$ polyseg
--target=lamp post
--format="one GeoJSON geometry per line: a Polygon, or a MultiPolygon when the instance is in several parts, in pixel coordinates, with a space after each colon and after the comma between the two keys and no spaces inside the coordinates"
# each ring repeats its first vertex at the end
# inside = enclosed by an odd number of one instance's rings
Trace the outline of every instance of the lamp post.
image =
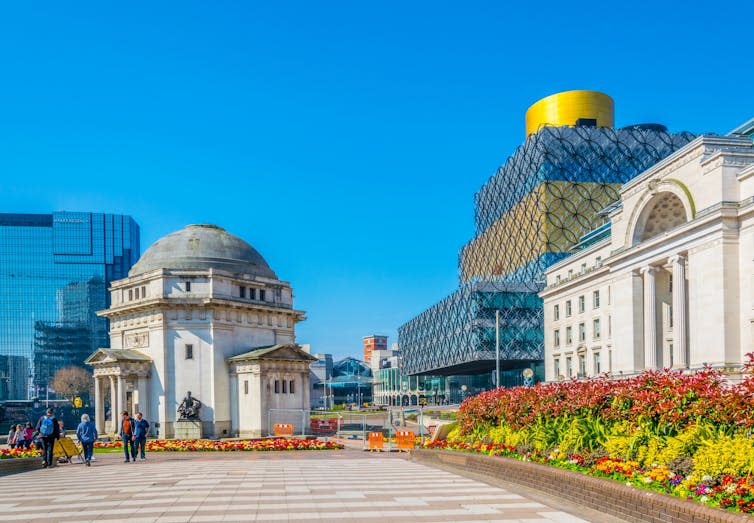
{"type": "Polygon", "coordinates": [[[495,341],[496,363],[495,386],[500,388],[499,378],[500,380],[500,311],[499,309],[495,311],[495,341]]]}
{"type": "Polygon", "coordinates": [[[465,396],[468,389],[468,386],[465,384],[464,383],[461,387],[462,395],[462,403],[465,399],[465,396]]]}

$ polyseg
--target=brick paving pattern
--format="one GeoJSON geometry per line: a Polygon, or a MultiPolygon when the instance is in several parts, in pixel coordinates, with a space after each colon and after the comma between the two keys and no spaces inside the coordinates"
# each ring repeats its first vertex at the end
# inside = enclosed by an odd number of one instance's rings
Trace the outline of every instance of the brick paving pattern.
{"type": "Polygon", "coordinates": [[[97,455],[98,461],[89,468],[77,464],[60,466],[47,470],[40,469],[3,478],[0,494],[0,521],[127,521],[131,523],[152,522],[255,521],[419,522],[423,521],[561,523],[576,523],[586,521],[567,513],[559,507],[514,491],[493,486],[397,457],[344,451],[332,452],[213,454],[152,454],[146,462],[125,465],[117,454],[97,455]]]}

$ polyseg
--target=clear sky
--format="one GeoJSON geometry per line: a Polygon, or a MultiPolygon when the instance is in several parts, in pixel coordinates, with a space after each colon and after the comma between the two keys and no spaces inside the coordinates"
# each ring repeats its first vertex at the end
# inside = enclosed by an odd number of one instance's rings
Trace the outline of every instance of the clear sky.
{"type": "Polygon", "coordinates": [[[190,223],[216,223],[254,244],[281,278],[293,282],[297,307],[307,311],[308,320],[298,326],[298,341],[337,355],[360,354],[362,335],[386,333],[395,341],[397,327],[456,288],[457,252],[473,233],[473,194],[524,139],[524,110],[537,99],[564,89],[598,89],[614,97],[617,125],[662,121],[672,130],[725,132],[754,116],[754,2],[602,2],[587,2],[313,2],[8,2],[3,6],[0,29],[0,212],[100,211],[132,214],[141,226],[143,249],[161,236],[190,223]]]}

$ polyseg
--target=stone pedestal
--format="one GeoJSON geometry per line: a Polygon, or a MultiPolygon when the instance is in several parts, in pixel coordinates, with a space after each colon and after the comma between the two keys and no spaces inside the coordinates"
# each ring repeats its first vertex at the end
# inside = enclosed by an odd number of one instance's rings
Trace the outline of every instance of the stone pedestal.
{"type": "Polygon", "coordinates": [[[202,437],[202,424],[201,420],[187,420],[177,420],[174,425],[176,439],[188,440],[201,439],[202,437]]]}

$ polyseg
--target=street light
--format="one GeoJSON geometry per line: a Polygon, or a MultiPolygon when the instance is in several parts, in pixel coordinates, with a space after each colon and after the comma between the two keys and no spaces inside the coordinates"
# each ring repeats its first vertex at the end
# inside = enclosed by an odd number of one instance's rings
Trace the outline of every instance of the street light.
{"type": "Polygon", "coordinates": [[[499,384],[500,376],[500,311],[499,309],[495,311],[495,339],[496,361],[495,387],[500,387],[500,382],[499,384]]]}
{"type": "Polygon", "coordinates": [[[461,387],[462,395],[462,403],[465,399],[465,396],[468,389],[468,386],[465,384],[464,383],[461,387]]]}

